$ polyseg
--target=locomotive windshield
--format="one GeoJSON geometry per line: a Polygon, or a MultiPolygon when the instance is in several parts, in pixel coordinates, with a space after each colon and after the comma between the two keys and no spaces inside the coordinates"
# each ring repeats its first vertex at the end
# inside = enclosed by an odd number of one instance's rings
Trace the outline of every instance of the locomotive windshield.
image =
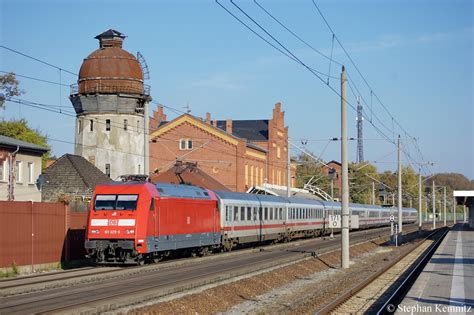
{"type": "Polygon", "coordinates": [[[94,210],[136,210],[138,195],[96,195],[94,205],[94,210]]]}

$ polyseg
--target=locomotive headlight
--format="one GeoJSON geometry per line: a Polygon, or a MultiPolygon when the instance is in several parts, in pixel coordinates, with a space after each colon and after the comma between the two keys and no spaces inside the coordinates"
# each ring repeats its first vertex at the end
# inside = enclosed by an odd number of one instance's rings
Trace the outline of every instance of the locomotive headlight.
{"type": "Polygon", "coordinates": [[[135,233],[134,229],[127,229],[126,231],[125,229],[125,234],[129,234],[127,235],[134,234],[135,233]]]}
{"type": "Polygon", "coordinates": [[[99,234],[100,232],[101,231],[97,229],[95,230],[90,230],[90,234],[99,234]]]}

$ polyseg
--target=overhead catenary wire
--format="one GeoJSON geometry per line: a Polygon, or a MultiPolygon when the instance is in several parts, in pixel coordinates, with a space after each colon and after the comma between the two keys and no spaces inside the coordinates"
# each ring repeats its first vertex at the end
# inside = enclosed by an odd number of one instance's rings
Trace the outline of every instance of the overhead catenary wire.
{"type": "MultiPolygon", "coordinates": [[[[279,45],[288,52],[288,53],[282,52],[283,51],[258,34],[258,37],[262,39],[275,49],[306,68],[316,76],[323,82],[325,81],[316,73],[312,72],[310,68],[304,63],[295,56],[283,45],[272,35],[231,0],[230,2],[241,12],[246,16],[269,36],[279,45]],[[288,54],[289,52],[290,56],[288,54]]],[[[393,136],[389,136],[378,127],[374,124],[372,117],[368,118],[368,114],[365,112],[364,116],[369,122],[373,127],[378,134],[385,138],[386,138],[387,142],[391,143],[396,146],[396,142],[393,137],[394,131],[386,126],[381,120],[380,122],[382,126],[386,129],[391,131],[392,135],[393,136]]],[[[253,29],[226,8],[217,0],[215,1],[226,11],[248,29],[255,33],[257,33],[253,29]]],[[[331,85],[327,85],[336,95],[341,96],[331,85]]],[[[354,110],[356,110],[354,105],[346,99],[348,105],[354,110]]],[[[376,96],[371,88],[371,98],[372,95],[376,96]]],[[[335,36],[336,40],[340,43],[340,42],[336,35],[335,36]]],[[[373,116],[373,112],[371,108],[371,116],[373,116]]],[[[409,155],[409,152],[404,152],[409,155]]],[[[331,32],[335,34],[332,30],[331,28],[331,32]]]]}
{"type": "Polygon", "coordinates": [[[3,45],[0,45],[0,48],[2,48],[9,51],[14,53],[20,55],[38,62],[46,65],[50,67],[57,68],[55,69],[60,70],[72,75],[78,76],[78,74],[62,68],[40,59],[14,49],[7,47],[3,45]]]}

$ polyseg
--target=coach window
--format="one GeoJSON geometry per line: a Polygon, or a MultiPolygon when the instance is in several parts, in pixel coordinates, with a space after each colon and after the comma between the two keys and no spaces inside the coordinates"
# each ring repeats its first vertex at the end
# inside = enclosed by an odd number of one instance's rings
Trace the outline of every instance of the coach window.
{"type": "Polygon", "coordinates": [[[266,206],[264,209],[264,220],[268,220],[268,209],[266,206]]]}
{"type": "Polygon", "coordinates": [[[283,209],[281,208],[279,208],[279,219],[282,220],[283,218],[283,209]]]}
{"type": "Polygon", "coordinates": [[[227,222],[229,219],[229,206],[226,206],[225,219],[227,222]]]}
{"type": "Polygon", "coordinates": [[[251,207],[247,207],[247,220],[250,221],[252,220],[251,207]]]}
{"type": "Polygon", "coordinates": [[[242,206],[240,209],[240,219],[241,221],[245,221],[245,207],[242,206]]]}
{"type": "Polygon", "coordinates": [[[238,221],[239,216],[238,215],[238,208],[239,210],[238,206],[234,206],[234,219],[232,220],[237,221],[238,221]]]}
{"type": "Polygon", "coordinates": [[[270,208],[270,220],[273,220],[274,216],[274,208],[272,208],[274,207],[270,208]]]}

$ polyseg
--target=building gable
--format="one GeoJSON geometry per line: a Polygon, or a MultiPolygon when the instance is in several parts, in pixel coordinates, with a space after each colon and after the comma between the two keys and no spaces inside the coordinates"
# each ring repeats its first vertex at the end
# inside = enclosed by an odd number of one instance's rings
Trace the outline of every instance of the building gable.
{"type": "Polygon", "coordinates": [[[150,136],[151,140],[162,135],[181,125],[186,123],[196,127],[206,132],[215,136],[220,139],[233,145],[238,145],[239,141],[236,137],[232,136],[221,130],[213,126],[207,124],[189,115],[186,114],[179,117],[174,120],[162,125],[154,132],[150,136]]]}

